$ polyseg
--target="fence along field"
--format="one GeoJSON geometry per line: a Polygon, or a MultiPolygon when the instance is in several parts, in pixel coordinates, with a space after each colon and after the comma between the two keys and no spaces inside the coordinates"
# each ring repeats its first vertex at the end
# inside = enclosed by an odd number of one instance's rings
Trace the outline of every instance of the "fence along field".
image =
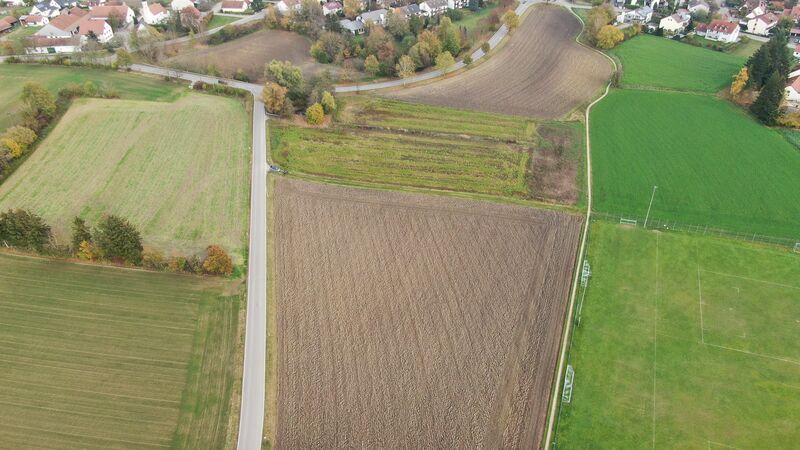
{"type": "Polygon", "coordinates": [[[396,90],[385,94],[389,97],[409,101],[459,108],[518,115],[546,119],[558,118],[593,99],[606,84],[612,72],[611,64],[605,57],[576,43],[574,38],[581,30],[581,22],[565,8],[541,5],[533,7],[506,44],[486,61],[455,77],[420,86],[396,90]]]}
{"type": "Polygon", "coordinates": [[[115,100],[77,100],[36,151],[0,188],[0,209],[29,208],[42,215],[52,226],[61,243],[68,240],[73,216],[80,216],[94,223],[103,213],[114,213],[128,218],[141,230],[145,244],[169,253],[190,254],[216,242],[240,257],[246,232],[249,200],[250,121],[240,102],[228,98],[199,94],[186,94],[174,103],[115,100]]]}
{"type": "Polygon", "coordinates": [[[239,375],[236,348],[240,297],[221,295],[229,286],[229,281],[88,266],[5,255],[0,256],[0,385],[4,386],[0,406],[0,448],[222,448],[226,443],[232,385],[239,375]]]}
{"type": "Polygon", "coordinates": [[[557,448],[588,448],[602,441],[620,449],[641,447],[701,449],[746,448],[793,448],[800,439],[800,389],[800,344],[796,338],[800,316],[800,256],[791,250],[679,233],[664,233],[600,222],[592,223],[588,256],[592,270],[569,358],[576,374],[571,405],[562,403],[557,448]]]}
{"type": "Polygon", "coordinates": [[[268,436],[275,448],[398,448],[536,448],[540,443],[579,232],[581,218],[563,213],[433,196],[352,189],[279,178],[273,191],[274,200],[277,325],[277,436],[268,436]]]}
{"type": "Polygon", "coordinates": [[[582,135],[580,123],[538,123],[523,117],[470,111],[401,102],[366,96],[342,98],[344,105],[337,123],[327,128],[301,127],[285,121],[270,121],[270,136],[274,161],[294,174],[299,173],[341,182],[377,184],[394,187],[403,186],[435,189],[524,200],[535,200],[574,205],[582,194],[579,187],[582,135]]]}

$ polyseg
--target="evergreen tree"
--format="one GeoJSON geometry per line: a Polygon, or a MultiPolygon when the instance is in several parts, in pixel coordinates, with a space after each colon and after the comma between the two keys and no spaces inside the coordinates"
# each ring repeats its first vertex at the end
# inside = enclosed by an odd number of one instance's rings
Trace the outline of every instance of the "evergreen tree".
{"type": "Polygon", "coordinates": [[[41,217],[27,210],[18,209],[0,213],[0,242],[17,248],[41,251],[50,239],[51,235],[51,230],[41,217]]]}
{"type": "Polygon", "coordinates": [[[747,65],[750,75],[750,81],[755,88],[759,88],[763,86],[770,74],[770,66],[771,66],[766,45],[764,45],[748,59],[747,65]]]}
{"type": "Polygon", "coordinates": [[[77,252],[80,248],[82,242],[87,242],[92,243],[91,235],[88,227],[83,219],[79,217],[75,217],[73,221],[72,228],[72,248],[77,252]]]}
{"type": "Polygon", "coordinates": [[[143,247],[140,234],[132,224],[125,219],[114,215],[106,215],[101,220],[98,226],[94,240],[107,257],[121,259],[128,263],[136,265],[141,264],[143,247]]]}
{"type": "Polygon", "coordinates": [[[751,112],[763,123],[767,125],[774,125],[781,113],[780,109],[784,91],[784,79],[777,70],[770,77],[762,89],[757,99],[750,107],[751,112]]]}

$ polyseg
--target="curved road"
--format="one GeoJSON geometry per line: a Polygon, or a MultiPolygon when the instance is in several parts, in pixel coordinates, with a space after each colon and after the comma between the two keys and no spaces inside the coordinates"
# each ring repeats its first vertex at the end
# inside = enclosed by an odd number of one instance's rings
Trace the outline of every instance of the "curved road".
{"type": "MultiPolygon", "coordinates": [[[[267,321],[267,170],[266,122],[268,118],[260,98],[263,86],[232,80],[225,80],[227,85],[249,91],[254,97],[252,136],[252,162],[251,185],[247,301],[242,396],[237,450],[256,450],[261,449],[265,409],[265,388],[267,321]]],[[[133,71],[155,75],[174,77],[192,82],[199,81],[215,84],[219,83],[219,78],[147,65],[135,64],[129,67],[133,71]]]]}

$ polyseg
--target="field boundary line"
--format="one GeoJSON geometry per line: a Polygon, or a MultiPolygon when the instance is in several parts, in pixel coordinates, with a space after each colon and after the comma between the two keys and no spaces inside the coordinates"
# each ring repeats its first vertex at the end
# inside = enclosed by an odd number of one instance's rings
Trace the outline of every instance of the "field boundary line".
{"type": "Polygon", "coordinates": [[[659,283],[660,279],[659,274],[659,250],[660,234],[656,233],[655,276],[655,287],[654,310],[653,337],[654,335],[653,358],[653,403],[652,432],[652,448],[655,449],[656,445],[656,421],[657,377],[656,373],[657,361],[657,325],[658,311],[659,283]]]}
{"type": "Polygon", "coordinates": [[[791,364],[800,366],[800,361],[788,358],[781,357],[772,355],[759,353],[741,349],[738,349],[721,345],[709,343],[703,343],[708,346],[725,350],[737,352],[749,355],[783,362],[791,364]]]}
{"type": "Polygon", "coordinates": [[[741,279],[760,283],[769,284],[775,286],[783,287],[793,289],[800,290],[800,286],[794,286],[786,284],[757,279],[749,277],[713,271],[707,269],[703,269],[703,271],[717,275],[741,279]]]}
{"type": "Polygon", "coordinates": [[[589,47],[578,41],[585,31],[585,21],[570,8],[565,8],[582,23],[582,30],[576,35],[575,40],[578,44],[601,54],[612,63],[613,70],[611,78],[608,82],[602,95],[588,105],[585,112],[586,172],[586,197],[587,205],[581,240],[577,256],[570,296],[561,343],[561,348],[550,401],[550,410],[547,425],[546,435],[543,448],[548,450],[554,446],[554,433],[557,416],[559,412],[561,383],[565,369],[566,360],[569,349],[569,340],[571,333],[577,290],[580,280],[580,271],[577,266],[586,254],[586,246],[592,211],[592,187],[590,121],[590,114],[593,107],[607,96],[610,90],[613,79],[618,70],[616,62],[605,53],[589,47]]]}

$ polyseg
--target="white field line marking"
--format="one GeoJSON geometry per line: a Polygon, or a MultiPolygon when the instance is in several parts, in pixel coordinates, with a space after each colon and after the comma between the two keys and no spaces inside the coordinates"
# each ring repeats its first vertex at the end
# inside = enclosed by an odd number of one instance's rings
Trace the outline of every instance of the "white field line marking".
{"type": "Polygon", "coordinates": [[[738,352],[749,355],[770,359],[800,366],[800,361],[795,360],[787,358],[780,357],[772,355],[753,352],[746,350],[733,348],[725,346],[715,344],[707,343],[703,344],[715,348],[738,352]]]}
{"type": "Polygon", "coordinates": [[[736,278],[777,286],[784,287],[792,289],[800,290],[800,287],[786,284],[768,281],[743,276],[725,273],[712,271],[712,270],[703,269],[703,271],[717,275],[731,277],[736,278]]]}
{"type": "Polygon", "coordinates": [[[704,335],[704,331],[703,308],[702,292],[701,281],[701,269],[698,263],[697,269],[698,289],[699,298],[700,325],[701,337],[701,343],[705,344],[704,335]]]}
{"type": "Polygon", "coordinates": [[[711,450],[713,444],[714,446],[718,446],[726,448],[738,450],[743,450],[739,448],[721,443],[708,440],[708,446],[709,450],[711,450]]]}
{"type": "Polygon", "coordinates": [[[658,309],[659,287],[659,249],[660,233],[656,233],[656,240],[655,273],[656,276],[655,285],[654,312],[653,333],[654,338],[653,353],[653,406],[652,429],[652,448],[655,449],[656,439],[656,395],[657,379],[656,375],[657,357],[657,327],[658,309]]]}

